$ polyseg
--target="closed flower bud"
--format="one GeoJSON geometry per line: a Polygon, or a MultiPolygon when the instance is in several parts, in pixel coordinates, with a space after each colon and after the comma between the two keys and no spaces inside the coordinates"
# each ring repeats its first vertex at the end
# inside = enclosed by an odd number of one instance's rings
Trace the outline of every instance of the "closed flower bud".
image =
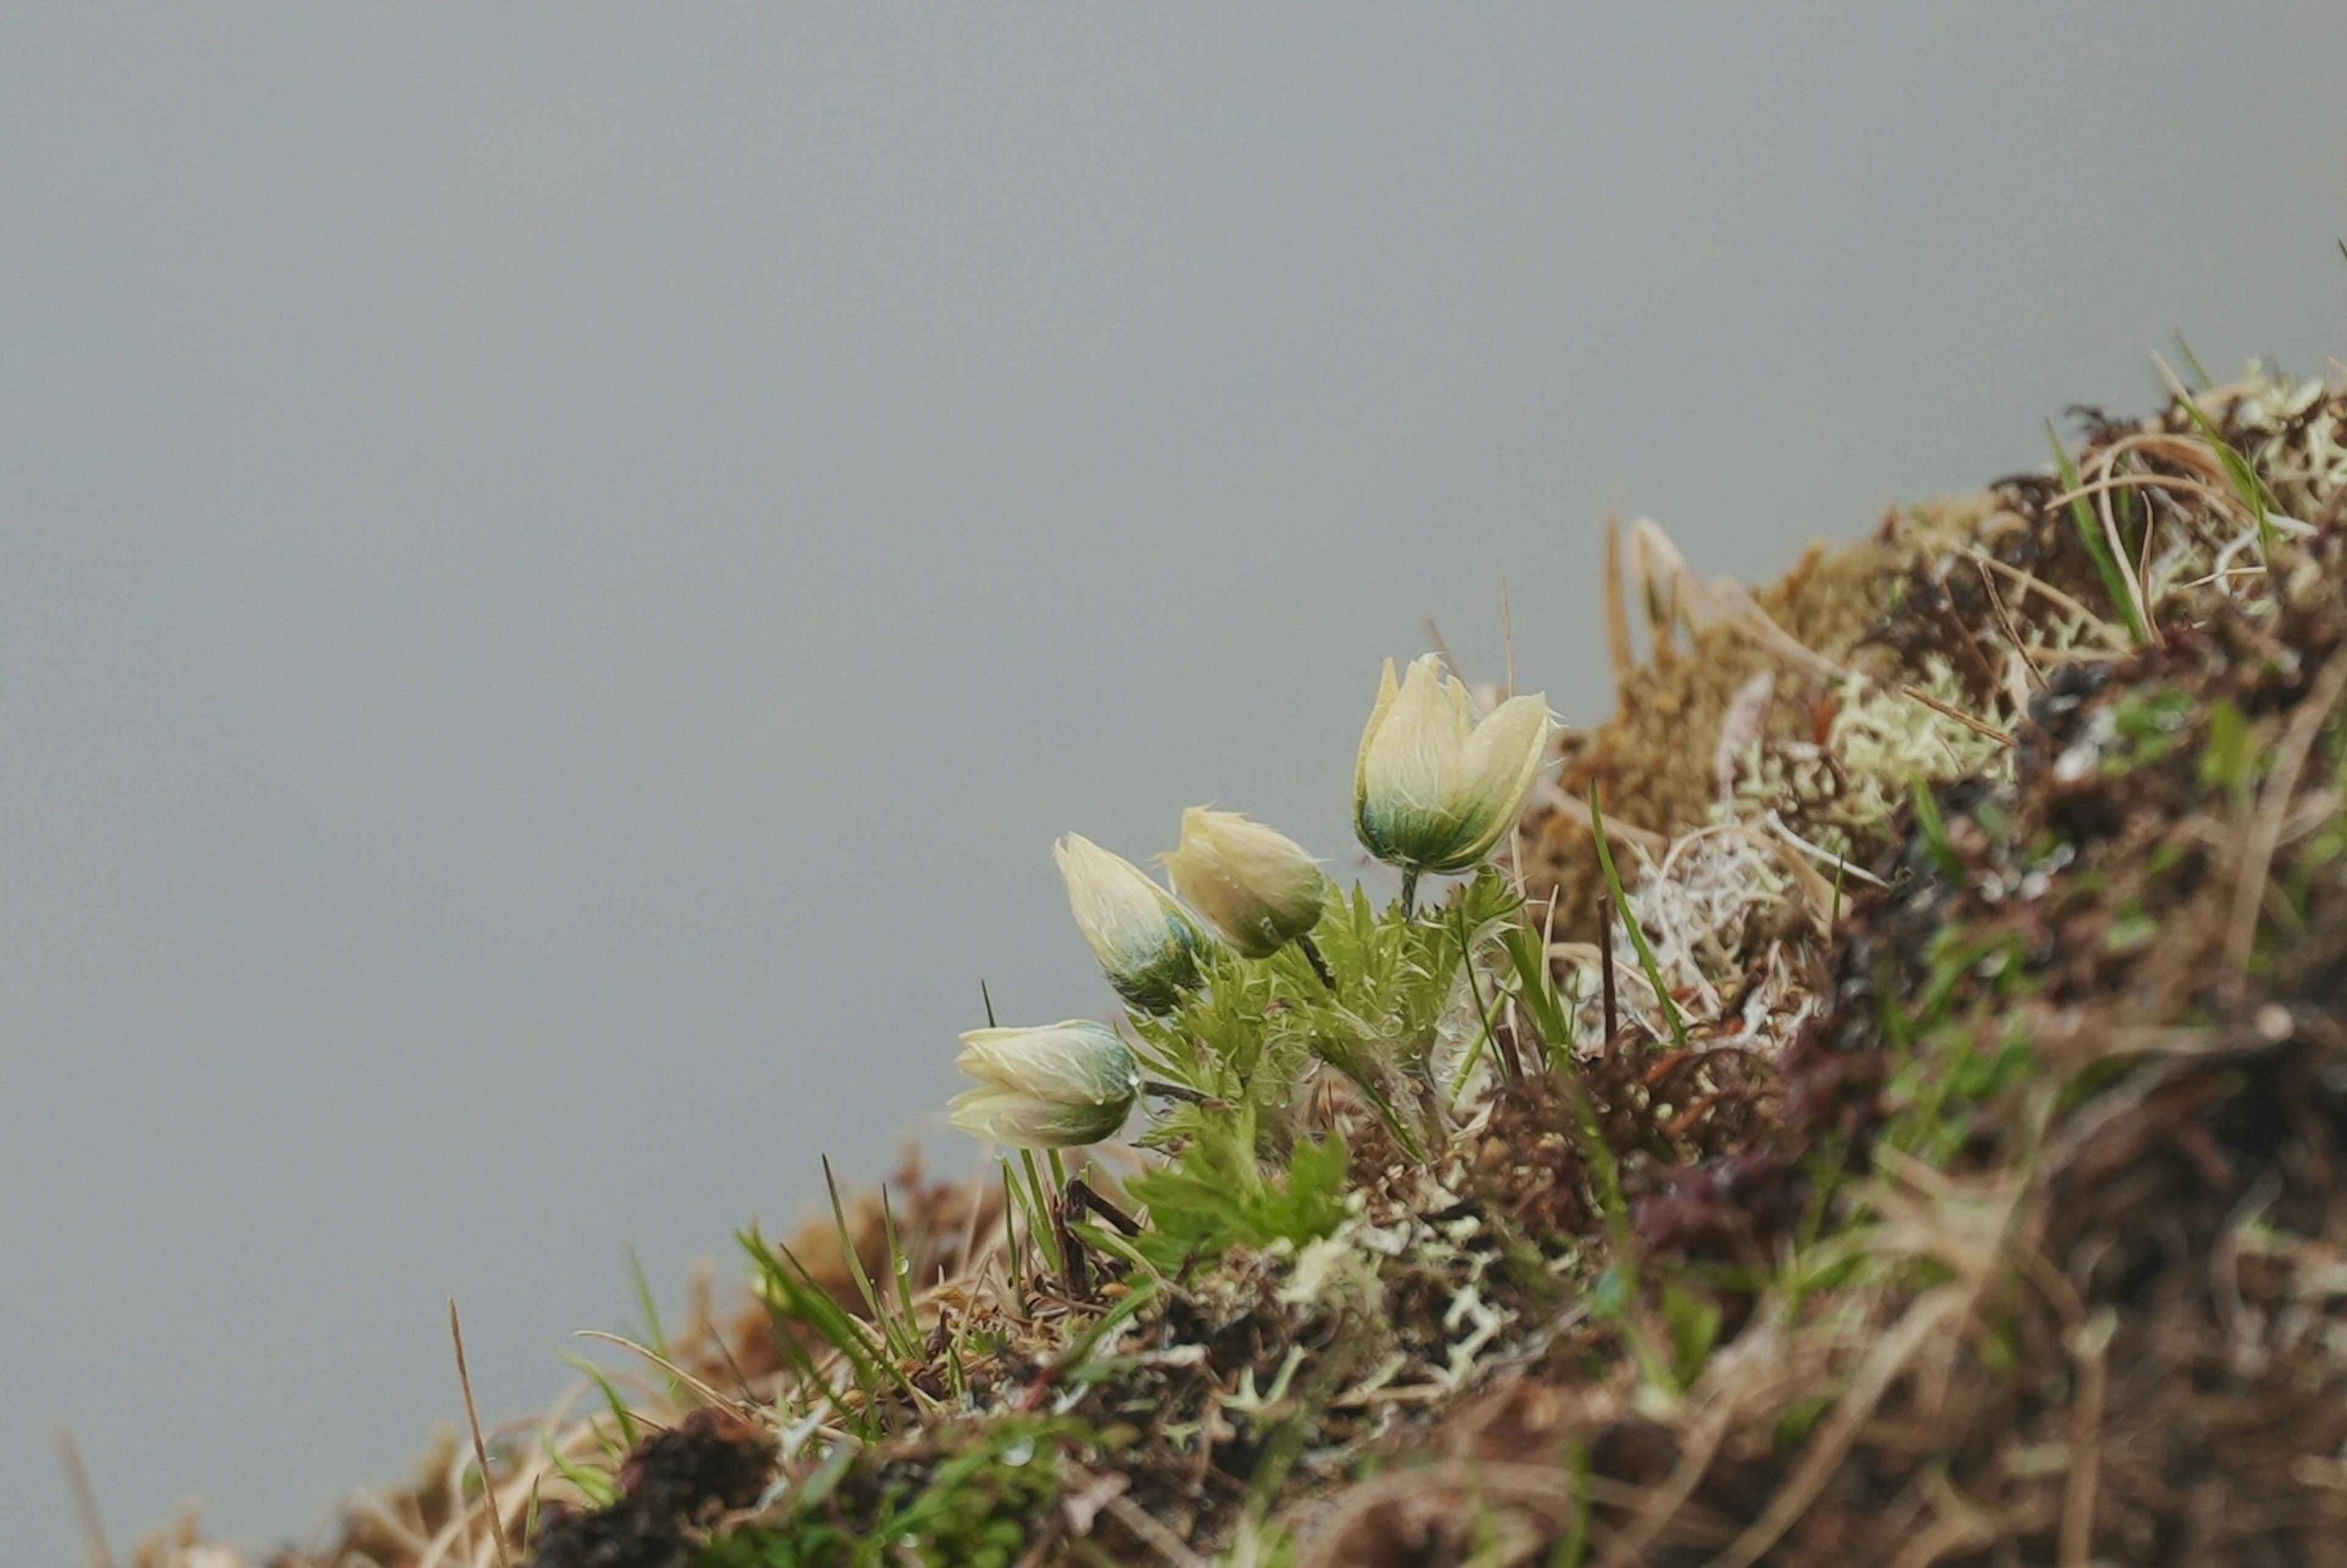
{"type": "Polygon", "coordinates": [[[1356,769],[1356,824],[1359,839],[1376,857],[1417,872],[1450,873],[1472,867],[1514,826],[1546,757],[1553,725],[1543,696],[1512,697],[1476,723],[1465,687],[1443,671],[1439,656],[1428,655],[1413,662],[1399,685],[1390,659],[1384,665],[1378,702],[1363,737],[1356,769]]]}
{"type": "Polygon", "coordinates": [[[1194,923],[1164,890],[1136,866],[1076,834],[1060,838],[1053,854],[1065,880],[1074,917],[1111,984],[1127,1002],[1148,1012],[1171,1011],[1199,980],[1197,955],[1204,938],[1194,923]]]}
{"type": "Polygon", "coordinates": [[[1324,907],[1326,881],[1316,862],[1292,839],[1240,814],[1193,807],[1183,813],[1181,846],[1162,857],[1176,893],[1233,948],[1250,958],[1263,958],[1317,926],[1324,907]]]}
{"type": "Polygon", "coordinates": [[[1126,1043],[1110,1029],[1090,1020],[1071,1020],[1044,1027],[981,1029],[963,1034],[957,1066],[979,1085],[954,1098],[949,1113],[955,1126],[981,1139],[1023,1148],[1051,1148],[1096,1143],[1116,1133],[1130,1112],[1142,1081],[1135,1060],[1126,1043]]]}

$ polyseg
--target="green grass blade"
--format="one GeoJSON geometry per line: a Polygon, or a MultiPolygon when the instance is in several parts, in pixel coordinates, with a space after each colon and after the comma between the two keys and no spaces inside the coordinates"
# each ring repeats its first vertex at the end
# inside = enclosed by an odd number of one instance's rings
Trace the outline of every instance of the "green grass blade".
{"type": "Polygon", "coordinates": [[[1508,934],[1504,942],[1519,980],[1519,1003],[1549,1046],[1551,1061],[1572,1111],[1597,1205],[1605,1220],[1613,1262],[1607,1273],[1620,1281],[1625,1305],[1620,1314],[1621,1325],[1642,1366],[1667,1387],[1668,1359],[1660,1353],[1635,1308],[1642,1264],[1637,1237],[1621,1185],[1619,1163],[1606,1138],[1585,1080],[1570,1049],[1571,1024],[1550,973],[1546,942],[1521,924],[1508,934]]]}
{"type": "Polygon", "coordinates": [[[559,1475],[581,1493],[594,1509],[607,1508],[618,1501],[621,1491],[613,1478],[590,1467],[581,1466],[569,1460],[559,1451],[550,1432],[541,1428],[540,1435],[541,1444],[549,1462],[559,1475]]]}
{"type": "Polygon", "coordinates": [[[1065,1263],[1059,1247],[1056,1231],[1050,1219],[1050,1204],[1032,1151],[1021,1148],[1020,1155],[1029,1191],[1028,1218],[1031,1235],[1053,1275],[1065,1274],[1065,1263]]]}
{"type": "Polygon", "coordinates": [[[774,1344],[802,1388],[821,1392],[844,1421],[855,1421],[841,1390],[834,1386],[799,1340],[795,1330],[807,1326],[794,1307],[800,1287],[755,1227],[737,1235],[758,1266],[764,1287],[757,1293],[774,1322],[774,1344]]]}
{"type": "Polygon", "coordinates": [[[627,1278],[636,1281],[636,1303],[643,1313],[644,1343],[659,1352],[661,1361],[672,1361],[677,1358],[669,1350],[669,1331],[660,1324],[660,1302],[652,1294],[652,1283],[643,1276],[643,1258],[639,1258],[633,1245],[627,1248],[627,1278]]]}
{"type": "MultiPolygon", "coordinates": [[[[657,1353],[663,1362],[674,1361],[674,1358],[658,1307],[656,1297],[640,1258],[631,1246],[625,1254],[632,1283],[644,1320],[647,1346],[657,1353]]],[[[687,1390],[672,1375],[662,1373],[663,1380],[669,1388],[672,1399],[681,1405],[688,1402],[687,1390]]]]}
{"type": "Polygon", "coordinates": [[[2078,467],[2050,421],[2045,426],[2064,489],[2071,494],[2070,511],[2075,531],[2094,563],[2110,599],[2118,610],[2137,647],[2147,645],[2151,638],[2120,567],[2086,497],[2076,494],[2084,485],[2078,467]]]}
{"type": "MultiPolygon", "coordinates": [[[[819,1337],[839,1352],[845,1365],[871,1408],[885,1384],[893,1383],[919,1407],[933,1403],[915,1387],[888,1353],[886,1345],[873,1342],[872,1331],[832,1298],[785,1244],[768,1242],[753,1230],[742,1238],[761,1267],[768,1289],[762,1294],[770,1312],[784,1319],[782,1348],[787,1356],[792,1346],[788,1330],[800,1327],[819,1337]]],[[[804,1364],[812,1385],[825,1391],[842,1419],[871,1430],[875,1417],[857,1421],[839,1394],[802,1349],[793,1367],[804,1364]]]]}
{"type": "Polygon", "coordinates": [[[879,1296],[863,1264],[854,1235],[845,1217],[843,1202],[826,1155],[820,1158],[842,1250],[853,1278],[874,1322],[881,1322],[883,1316],[879,1296]]]}
{"type": "Polygon", "coordinates": [[[640,1258],[631,1246],[627,1250],[626,1258],[640,1307],[644,1317],[648,1345],[664,1359],[673,1359],[669,1340],[666,1335],[654,1294],[640,1258]]]}
{"type": "Polygon", "coordinates": [[[1634,915],[1614,862],[1602,809],[1594,788],[1589,794],[1594,833],[1601,866],[1615,907],[1638,954],[1642,967],[1659,1000],[1676,1044],[1684,1049],[1690,1039],[1685,1021],[1663,979],[1657,960],[1638,920],[1634,915]]]}
{"type": "Polygon", "coordinates": [[[639,1429],[631,1411],[604,1370],[598,1365],[583,1357],[569,1352],[561,1352],[559,1358],[592,1380],[600,1391],[616,1419],[624,1451],[633,1450],[640,1440],[639,1429]]]}
{"type": "Polygon", "coordinates": [[[1546,1047],[1551,1066],[1571,1102],[1597,1196],[1618,1241],[1627,1242],[1629,1217],[1620,1184],[1618,1162],[1606,1139],[1573,1048],[1574,1029],[1550,972],[1546,946],[1539,934],[1521,925],[1507,933],[1503,944],[1517,979],[1517,1000],[1546,1047]]]}
{"type": "Polygon", "coordinates": [[[1091,1221],[1075,1223],[1071,1227],[1072,1233],[1100,1253],[1116,1257],[1132,1267],[1143,1277],[1156,1278],[1162,1272],[1128,1240],[1111,1227],[1091,1221]]]}
{"type": "Polygon", "coordinates": [[[916,1321],[910,1275],[910,1260],[902,1246],[885,1184],[880,1190],[888,1267],[896,1287],[897,1326],[889,1337],[898,1348],[899,1354],[918,1361],[922,1355],[916,1321]]]}
{"type": "Polygon", "coordinates": [[[1476,1067],[1480,1064],[1487,1049],[1496,1050],[1495,1027],[1477,979],[1464,902],[1454,908],[1463,971],[1477,1008],[1481,1030],[1473,1050],[1466,1054],[1449,1091],[1448,1102],[1455,1107],[1476,1067]]]}
{"type": "MultiPolygon", "coordinates": [[[[1021,1244],[1013,1221],[1024,1211],[1024,1195],[1017,1182],[1008,1157],[999,1161],[1005,1196],[1003,1212],[1007,1268],[1015,1290],[1020,1283],[1025,1250],[1021,1244]]],[[[1030,1240],[1033,1229],[1030,1221],[1030,1240]]]]}
{"type": "Polygon", "coordinates": [[[2204,389],[2215,385],[2215,380],[2180,330],[2175,333],[2175,343],[2180,356],[2198,381],[2199,387],[2204,389]]]}

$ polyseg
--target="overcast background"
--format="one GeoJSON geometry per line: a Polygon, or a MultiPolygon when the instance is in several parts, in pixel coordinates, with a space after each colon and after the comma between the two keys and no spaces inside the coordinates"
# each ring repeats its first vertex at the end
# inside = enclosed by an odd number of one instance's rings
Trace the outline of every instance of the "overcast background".
{"type": "Polygon", "coordinates": [[[2042,420],[2075,400],[2147,405],[2147,357],[2181,327],[2212,363],[2270,353],[2307,372],[2346,345],[2347,10],[2314,0],[2249,8],[1303,10],[10,6],[0,19],[0,1516],[13,1562],[76,1560],[50,1429],[78,1430],[118,1543],[200,1492],[221,1530],[256,1545],[312,1530],[346,1484],[395,1481],[456,1403],[443,1301],[461,1297],[487,1415],[530,1413],[561,1385],[568,1334],[630,1318],[628,1245],[669,1292],[750,1216],[786,1225],[816,1195],[818,1151],[866,1179],[954,1091],[950,1056],[986,977],[1009,1021],[1104,1009],[1047,853],[1072,827],[1139,858],[1170,846],[1184,804],[1251,810],[1350,867],[1346,793],[1379,656],[1419,651],[1433,613],[1476,676],[1500,672],[1507,592],[1521,682],[1579,720],[1604,706],[1595,564],[1608,504],[1661,518],[1701,569],[1764,573],[1911,498],[2043,463],[2042,420]]]}

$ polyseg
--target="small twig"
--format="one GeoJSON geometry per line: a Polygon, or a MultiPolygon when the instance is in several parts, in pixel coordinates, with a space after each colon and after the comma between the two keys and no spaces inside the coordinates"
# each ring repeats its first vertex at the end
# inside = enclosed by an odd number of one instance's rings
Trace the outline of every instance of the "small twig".
{"type": "Polygon", "coordinates": [[[2045,683],[2044,671],[2030,655],[1999,590],[1984,566],[1976,558],[1973,562],[1986,593],[2012,647],[2023,661],[2041,687],[2045,683]]]}
{"type": "Polygon", "coordinates": [[[1063,1283],[1067,1286],[1067,1296],[1075,1303],[1088,1303],[1092,1299],[1088,1253],[1081,1239],[1075,1235],[1070,1223],[1072,1195],[1064,1189],[1050,1204],[1049,1219],[1061,1255],[1063,1283]]]}
{"type": "MultiPolygon", "coordinates": [[[[2090,610],[2075,598],[2030,573],[2002,560],[1970,544],[1958,544],[1957,550],[1985,568],[1992,569],[2009,577],[2025,595],[2034,592],[2100,630],[2116,644],[2108,619],[2090,610]]],[[[2132,652],[2133,649],[2121,646],[2121,652],[2132,652]]],[[[2066,651],[2054,650],[2058,654],[2066,651]]]]}
{"type": "Polygon", "coordinates": [[[483,1505],[487,1513],[497,1559],[501,1568],[509,1568],[511,1561],[470,1378],[456,1297],[449,1297],[449,1319],[456,1365],[481,1482],[483,1505]]]}
{"type": "Polygon", "coordinates": [[[1190,1087],[1159,1080],[1144,1079],[1140,1085],[1141,1092],[1153,1096],[1175,1100],[1213,1109],[1229,1109],[1229,1103],[1217,1097],[1190,1087]]]}
{"type": "Polygon", "coordinates": [[[1902,693],[1983,736],[2010,748],[2016,744],[2015,737],[2010,733],[1970,715],[1911,684],[1902,684],[1898,688],[1902,693]]]}
{"type": "Polygon", "coordinates": [[[1307,933],[1297,936],[1295,939],[1296,945],[1327,989],[1333,994],[1338,990],[1338,981],[1322,951],[1307,933]]]}
{"type": "Polygon", "coordinates": [[[1889,884],[1884,879],[1800,835],[1785,824],[1778,812],[1772,809],[1761,819],[1770,830],[1792,845],[1836,868],[1838,875],[1847,874],[1877,887],[1887,887],[1889,884]]]}
{"type": "Polygon", "coordinates": [[[1071,1204],[1104,1220],[1123,1235],[1133,1237],[1139,1235],[1143,1228],[1140,1224],[1101,1194],[1080,1176],[1071,1179],[1068,1184],[1067,1195],[1071,1204]]]}
{"type": "Polygon", "coordinates": [[[55,1440],[84,1538],[86,1559],[89,1568],[114,1568],[115,1561],[78,1445],[69,1428],[57,1428],[55,1440]]]}
{"type": "Polygon", "coordinates": [[[2098,1490],[2107,1382],[2106,1351],[2116,1325],[2116,1316],[2106,1307],[2073,1333],[2071,1348],[2078,1361],[2078,1390],[2075,1409],[2076,1427],[2071,1444],[2073,1458],[2065,1488],[2058,1546],[2060,1568],[2090,1568],[2096,1501],[2098,1490]]]}

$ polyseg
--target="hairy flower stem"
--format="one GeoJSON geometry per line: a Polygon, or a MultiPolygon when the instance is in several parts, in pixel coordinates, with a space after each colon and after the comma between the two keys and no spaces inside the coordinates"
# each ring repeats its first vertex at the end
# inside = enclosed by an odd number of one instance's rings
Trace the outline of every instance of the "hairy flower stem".
{"type": "Polygon", "coordinates": [[[1298,948],[1328,990],[1333,994],[1338,990],[1338,983],[1336,976],[1320,949],[1308,935],[1300,935],[1295,940],[1298,948]]]}
{"type": "Polygon", "coordinates": [[[1419,873],[1416,867],[1404,867],[1401,877],[1400,906],[1403,917],[1407,921],[1414,917],[1415,897],[1419,873]]]}

